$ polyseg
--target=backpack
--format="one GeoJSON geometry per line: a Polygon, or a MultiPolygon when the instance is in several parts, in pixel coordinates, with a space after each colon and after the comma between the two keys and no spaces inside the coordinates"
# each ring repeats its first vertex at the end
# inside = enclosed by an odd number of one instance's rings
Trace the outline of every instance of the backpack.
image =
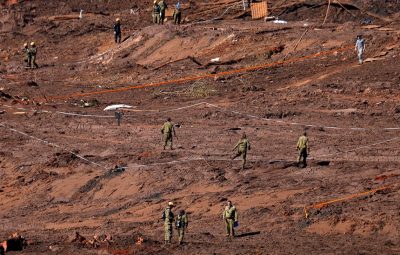
{"type": "Polygon", "coordinates": [[[184,214],[183,216],[179,215],[178,216],[176,222],[176,227],[179,228],[183,228],[185,224],[184,219],[184,214]]]}

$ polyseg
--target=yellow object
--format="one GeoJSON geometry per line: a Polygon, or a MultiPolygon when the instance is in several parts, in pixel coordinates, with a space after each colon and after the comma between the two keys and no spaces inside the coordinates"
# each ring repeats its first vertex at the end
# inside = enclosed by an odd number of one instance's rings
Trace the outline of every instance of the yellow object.
{"type": "Polygon", "coordinates": [[[35,46],[35,42],[31,42],[30,46],[31,44],[31,46],[35,46]]]}
{"type": "Polygon", "coordinates": [[[24,47],[27,47],[28,45],[28,43],[24,43],[24,47]]]}
{"type": "Polygon", "coordinates": [[[172,202],[168,202],[168,206],[173,206],[175,204],[172,202]]]}
{"type": "Polygon", "coordinates": [[[120,22],[120,18],[118,18],[117,17],[116,22],[120,22]]]}

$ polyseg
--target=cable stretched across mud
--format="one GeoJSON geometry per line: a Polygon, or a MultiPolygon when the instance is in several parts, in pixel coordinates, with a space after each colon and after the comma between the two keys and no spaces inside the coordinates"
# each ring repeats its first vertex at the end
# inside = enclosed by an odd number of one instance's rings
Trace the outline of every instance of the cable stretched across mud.
{"type": "Polygon", "coordinates": [[[231,70],[214,74],[205,74],[196,76],[192,76],[169,80],[161,82],[155,83],[150,83],[139,85],[135,85],[123,87],[116,89],[96,91],[95,92],[77,93],[67,95],[47,97],[47,100],[64,100],[73,98],[90,96],[95,95],[101,95],[105,94],[116,93],[137,89],[142,89],[152,87],[158,87],[166,85],[175,84],[181,84],[186,82],[218,77],[247,72],[263,69],[276,66],[294,63],[299,62],[310,59],[339,52],[344,52],[349,50],[355,46],[352,45],[349,45],[336,49],[326,51],[322,51],[317,53],[297,58],[290,59],[271,63],[267,63],[260,65],[251,66],[243,68],[231,70]]]}

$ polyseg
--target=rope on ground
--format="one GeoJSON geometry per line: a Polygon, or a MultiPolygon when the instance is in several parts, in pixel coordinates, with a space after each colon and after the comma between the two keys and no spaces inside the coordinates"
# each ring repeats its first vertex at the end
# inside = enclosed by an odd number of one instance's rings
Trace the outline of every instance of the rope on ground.
{"type": "MultiPolygon", "coordinates": [[[[131,112],[145,112],[148,114],[158,114],[179,111],[203,105],[221,110],[222,111],[251,118],[267,121],[274,122],[284,125],[304,127],[311,128],[321,128],[331,130],[365,131],[376,131],[380,130],[387,131],[396,131],[400,130],[400,127],[393,127],[373,128],[351,127],[345,127],[327,126],[315,124],[309,124],[285,121],[262,117],[249,114],[237,111],[226,109],[217,105],[206,102],[201,102],[194,104],[162,111],[160,110],[141,110],[135,109],[126,111],[131,112]]],[[[81,117],[86,118],[116,118],[112,115],[106,115],[84,114],[66,112],[58,111],[53,111],[55,112],[45,110],[43,111],[31,110],[23,108],[15,108],[19,110],[29,111],[33,111],[39,113],[44,113],[59,114],[69,116],[81,117]]],[[[124,115],[125,118],[136,118],[136,115],[124,115]]],[[[379,143],[385,143],[390,141],[400,139],[398,138],[389,139],[379,143]]],[[[4,107],[13,108],[13,107],[7,105],[3,105],[4,107]]],[[[329,156],[333,154],[327,154],[322,156],[329,156]]]]}
{"type": "Polygon", "coordinates": [[[88,159],[72,151],[66,149],[57,144],[47,141],[18,130],[14,128],[10,127],[3,123],[0,123],[0,127],[2,127],[11,131],[30,138],[37,141],[41,142],[49,146],[63,150],[76,157],[86,162],[101,168],[108,170],[108,168],[95,162],[88,159]]]}
{"type": "Polygon", "coordinates": [[[322,158],[320,157],[334,156],[334,155],[347,153],[362,149],[367,148],[369,148],[378,145],[394,141],[400,139],[400,137],[397,137],[393,138],[377,142],[372,144],[366,145],[365,145],[348,150],[341,152],[332,153],[328,154],[321,155],[318,157],[322,158]]]}

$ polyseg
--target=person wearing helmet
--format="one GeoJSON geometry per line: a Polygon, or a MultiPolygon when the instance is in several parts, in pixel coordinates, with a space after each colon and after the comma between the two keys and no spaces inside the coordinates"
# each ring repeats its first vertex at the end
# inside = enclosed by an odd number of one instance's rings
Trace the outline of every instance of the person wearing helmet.
{"type": "Polygon", "coordinates": [[[121,29],[120,18],[117,18],[115,23],[114,26],[115,43],[121,43],[121,29]]]}
{"type": "Polygon", "coordinates": [[[38,68],[38,64],[37,66],[36,62],[37,48],[35,42],[31,42],[31,48],[29,50],[30,59],[29,64],[30,68],[38,68]]]}
{"type": "Polygon", "coordinates": [[[157,0],[154,1],[153,10],[153,23],[156,24],[160,24],[160,7],[157,2],[157,0]]]}
{"type": "Polygon", "coordinates": [[[30,67],[30,57],[31,59],[28,45],[28,43],[24,43],[24,45],[23,52],[25,56],[24,60],[25,64],[26,67],[30,67]]]}
{"type": "Polygon", "coordinates": [[[174,215],[172,211],[173,206],[174,208],[174,203],[172,202],[168,202],[168,205],[163,212],[162,216],[163,222],[164,220],[165,238],[165,244],[169,244],[171,243],[172,235],[172,231],[173,227],[172,226],[174,219],[174,215]]]}
{"type": "Polygon", "coordinates": [[[179,0],[178,3],[175,5],[175,9],[173,15],[174,20],[174,24],[178,24],[178,26],[181,22],[181,6],[179,0]]]}

